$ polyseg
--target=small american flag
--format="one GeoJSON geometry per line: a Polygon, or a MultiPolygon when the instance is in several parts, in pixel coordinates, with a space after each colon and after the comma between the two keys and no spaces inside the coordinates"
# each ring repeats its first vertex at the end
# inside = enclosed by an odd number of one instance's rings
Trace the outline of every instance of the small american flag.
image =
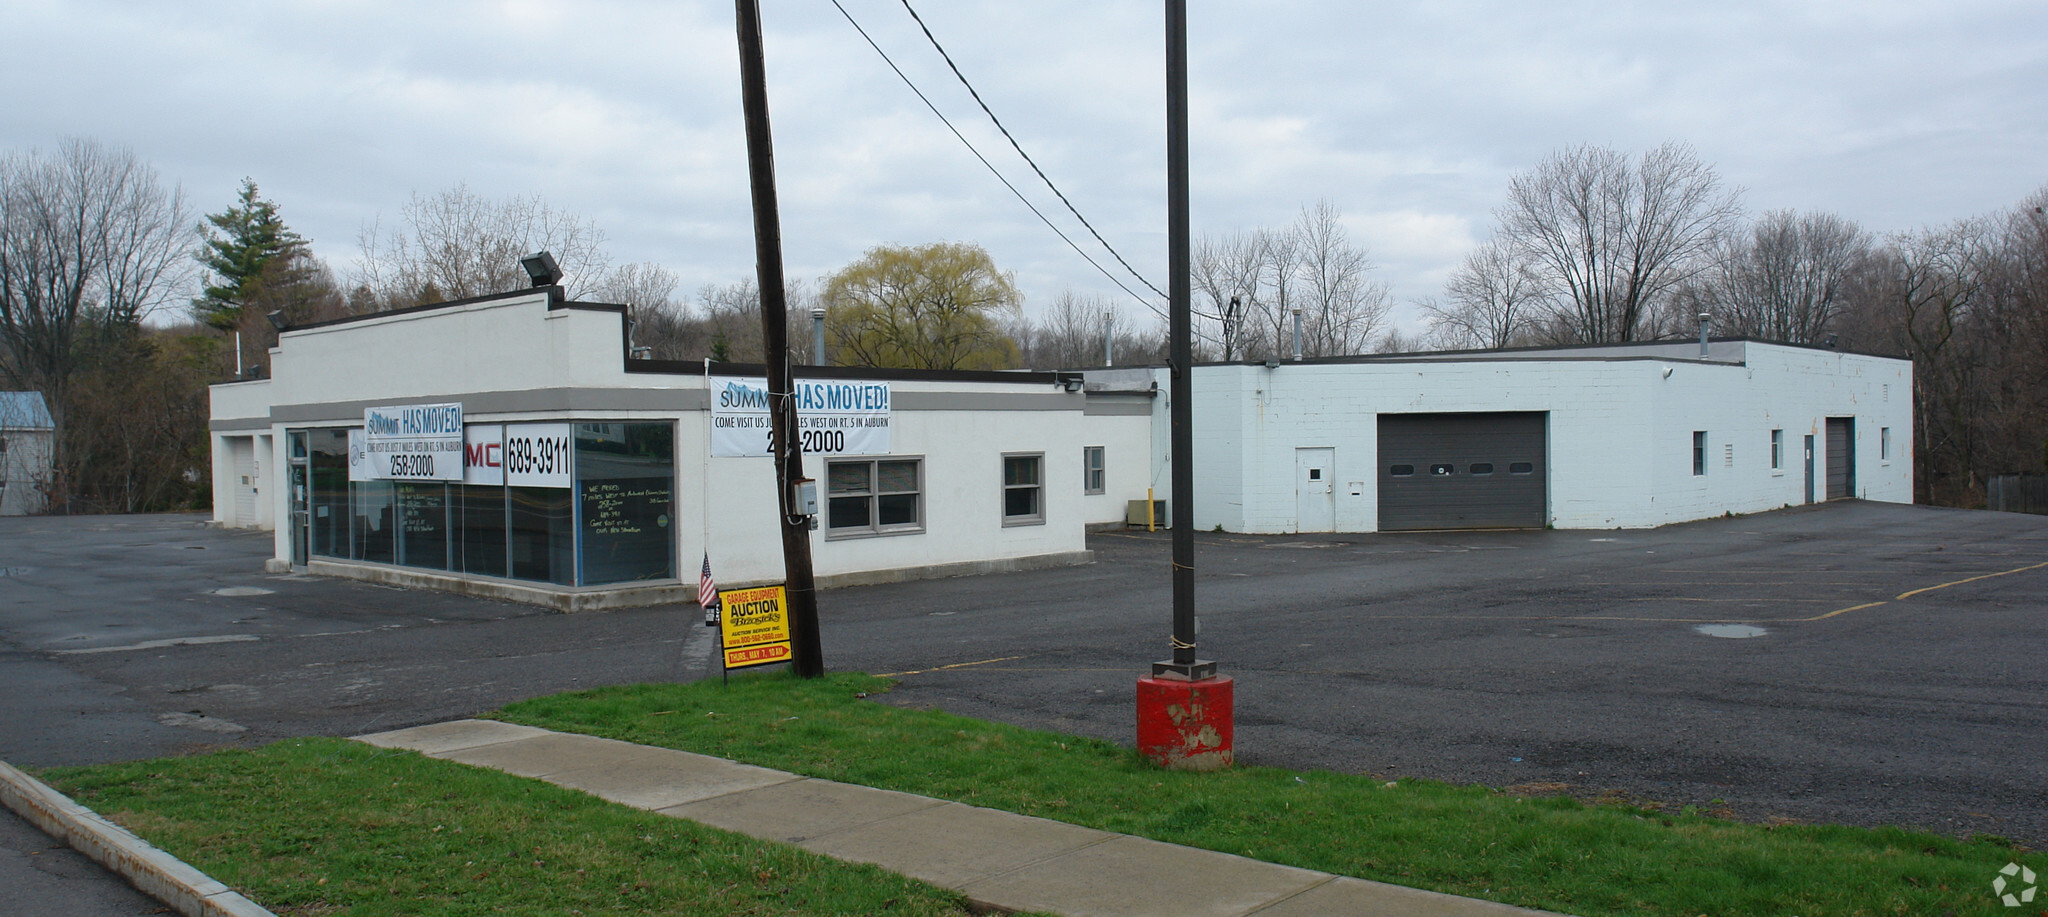
{"type": "Polygon", "coordinates": [[[718,608],[719,600],[716,585],[711,572],[707,551],[704,556],[700,577],[699,601],[705,612],[706,626],[717,624],[718,619],[718,608]]]}

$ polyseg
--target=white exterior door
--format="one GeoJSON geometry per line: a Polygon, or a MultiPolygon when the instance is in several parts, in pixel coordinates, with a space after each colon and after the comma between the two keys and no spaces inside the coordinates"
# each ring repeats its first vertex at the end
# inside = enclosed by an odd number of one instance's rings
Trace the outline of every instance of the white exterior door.
{"type": "Polygon", "coordinates": [[[1297,448],[1297,532],[1334,532],[1334,448],[1297,448]]]}
{"type": "Polygon", "coordinates": [[[236,527],[252,527],[257,525],[257,469],[252,438],[237,437],[227,440],[231,455],[233,474],[234,498],[234,518],[232,524],[236,527]]]}

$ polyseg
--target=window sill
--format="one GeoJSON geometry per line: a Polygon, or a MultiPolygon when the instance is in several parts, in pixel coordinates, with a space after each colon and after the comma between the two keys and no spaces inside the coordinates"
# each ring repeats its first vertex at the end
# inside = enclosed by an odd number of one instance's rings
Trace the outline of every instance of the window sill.
{"type": "Polygon", "coordinates": [[[1011,527],[1044,525],[1046,520],[1043,515],[1024,517],[1004,517],[1003,527],[1011,527]]]}
{"type": "Polygon", "coordinates": [[[879,529],[851,529],[835,531],[826,530],[825,541],[857,540],[882,537],[923,534],[925,530],[923,526],[879,529]]]}

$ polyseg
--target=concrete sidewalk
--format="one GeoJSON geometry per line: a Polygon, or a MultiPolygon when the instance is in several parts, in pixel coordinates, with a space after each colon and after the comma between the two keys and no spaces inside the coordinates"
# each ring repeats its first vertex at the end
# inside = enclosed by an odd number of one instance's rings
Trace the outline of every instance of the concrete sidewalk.
{"type": "Polygon", "coordinates": [[[358,737],[361,741],[536,778],[618,802],[855,862],[871,864],[961,892],[980,905],[1003,911],[1041,911],[1081,917],[1292,917],[1296,915],[1369,915],[1373,917],[1508,917],[1542,912],[1279,865],[909,794],[798,776],[712,757],[493,721],[462,720],[358,737]]]}

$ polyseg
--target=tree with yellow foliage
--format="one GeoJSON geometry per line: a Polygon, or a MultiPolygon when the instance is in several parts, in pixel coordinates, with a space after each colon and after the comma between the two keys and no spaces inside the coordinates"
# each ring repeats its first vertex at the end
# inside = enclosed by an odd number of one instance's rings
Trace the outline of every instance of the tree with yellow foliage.
{"type": "Polygon", "coordinates": [[[877,246],[853,263],[824,279],[821,301],[826,305],[832,363],[892,368],[990,370],[1014,367],[1017,347],[1004,331],[1005,321],[1020,315],[1022,298],[1011,275],[998,271],[986,250],[971,243],[940,242],[917,246],[877,246]]]}

